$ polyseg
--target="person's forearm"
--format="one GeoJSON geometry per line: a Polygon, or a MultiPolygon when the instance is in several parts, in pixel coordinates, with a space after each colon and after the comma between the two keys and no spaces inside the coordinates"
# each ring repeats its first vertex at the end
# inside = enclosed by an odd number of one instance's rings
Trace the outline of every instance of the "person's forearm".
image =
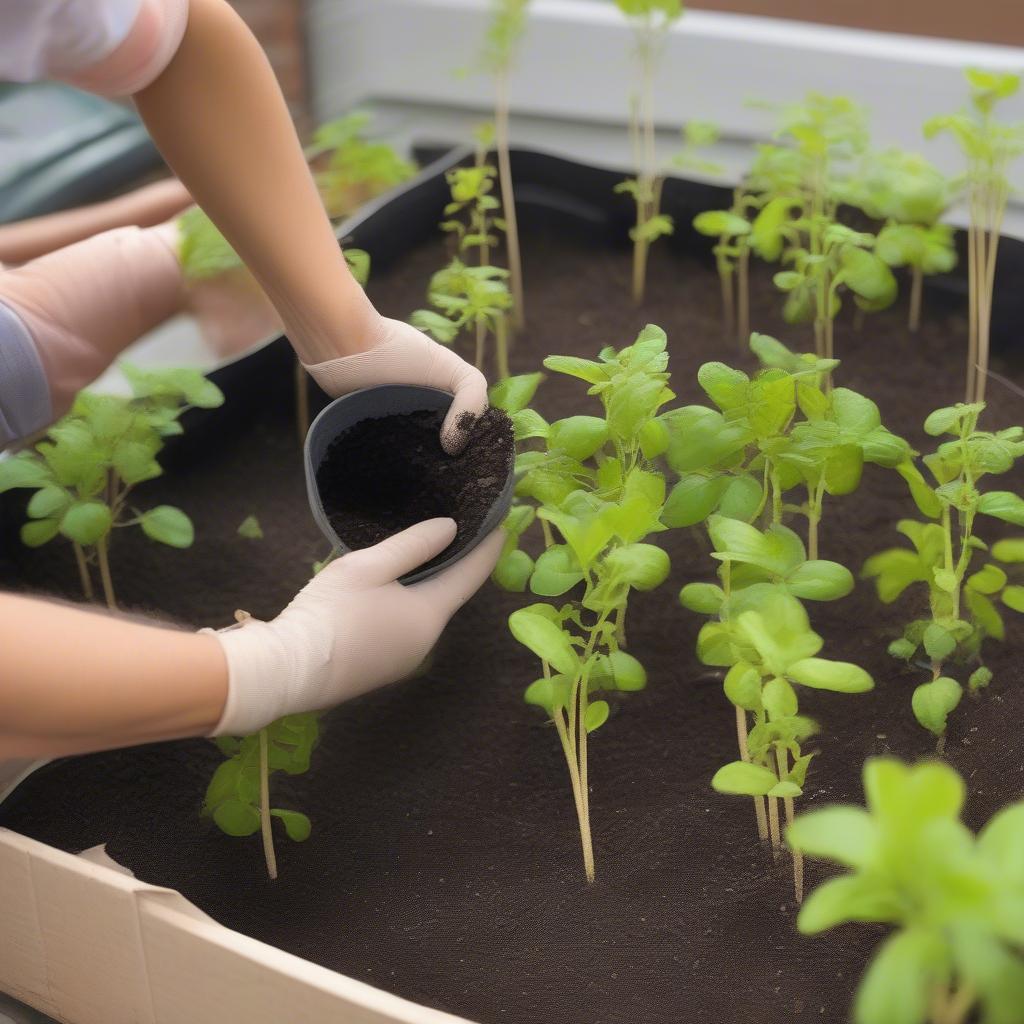
{"type": "Polygon", "coordinates": [[[379,317],[348,270],[308,168],[284,100],[267,59],[249,30],[224,0],[191,0],[187,28],[179,49],[164,72],[133,99],[167,162],[247,264],[280,314],[288,334],[304,363],[314,363],[369,348],[379,317]]]}
{"type": "Polygon", "coordinates": [[[113,228],[125,226],[151,227],[160,224],[181,212],[193,202],[182,184],[173,178],[151,184],[106,201],[0,226],[0,264],[21,264],[113,228]]]}
{"type": "Polygon", "coordinates": [[[148,624],[95,611],[8,595],[0,595],[0,760],[70,754],[183,737],[209,734],[221,717],[227,696],[228,672],[223,650],[215,637],[148,624]]]}

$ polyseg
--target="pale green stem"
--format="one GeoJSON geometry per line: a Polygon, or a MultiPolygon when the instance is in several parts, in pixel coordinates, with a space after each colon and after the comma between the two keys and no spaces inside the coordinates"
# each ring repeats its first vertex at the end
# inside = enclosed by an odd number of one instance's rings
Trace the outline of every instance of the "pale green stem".
{"type": "Polygon", "coordinates": [[[94,591],[91,577],[85,555],[81,545],[76,542],[73,545],[74,552],[84,596],[90,602],[94,600],[94,591]]]}
{"type": "Polygon", "coordinates": [[[277,866],[272,833],[272,820],[270,812],[269,795],[269,767],[268,736],[266,728],[259,731],[260,814],[262,842],[266,865],[269,877],[273,880],[277,878],[277,866]]]}
{"type": "Polygon", "coordinates": [[[97,555],[104,595],[106,603],[109,609],[116,610],[117,606],[108,555],[108,542],[106,537],[102,537],[96,544],[97,555]]]}

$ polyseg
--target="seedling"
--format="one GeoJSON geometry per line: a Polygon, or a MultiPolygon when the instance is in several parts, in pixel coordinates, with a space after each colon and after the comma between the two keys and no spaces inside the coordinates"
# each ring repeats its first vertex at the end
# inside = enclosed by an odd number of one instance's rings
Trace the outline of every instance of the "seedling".
{"type": "Polygon", "coordinates": [[[137,525],[152,540],[177,548],[188,548],[194,540],[194,527],[186,514],[175,506],[161,505],[142,511],[129,501],[136,486],[163,474],[157,458],[167,437],[183,433],[179,419],[190,407],[213,408],[223,404],[223,393],[198,371],[189,369],[146,371],[120,364],[134,392],[131,399],[82,391],[69,413],[33,448],[0,463],[0,493],[17,487],[35,491],[27,506],[28,521],[22,527],[20,537],[25,546],[39,547],[60,535],[71,541],[85,598],[93,600],[91,565],[98,565],[105,600],[109,608],[117,608],[108,554],[113,530],[137,525]]]}
{"type": "Polygon", "coordinates": [[[659,171],[656,154],[654,112],[654,82],[668,30],[683,14],[682,0],[615,0],[616,4],[630,22],[635,39],[636,82],[630,102],[630,135],[635,175],[616,186],[616,191],[632,195],[636,205],[636,223],[630,234],[634,244],[632,284],[633,299],[638,304],[644,300],[647,260],[651,243],[674,230],[671,217],[661,214],[660,207],[663,176],[659,171]]]}
{"type": "Polygon", "coordinates": [[[859,174],[844,184],[843,200],[859,207],[872,218],[885,221],[885,225],[877,235],[875,252],[889,267],[909,267],[911,274],[908,328],[916,332],[920,323],[924,277],[953,270],[957,260],[952,227],[939,222],[955,196],[954,185],[936,167],[919,155],[892,149],[867,157],[859,174]]]}
{"type": "Polygon", "coordinates": [[[792,849],[841,865],[849,871],[818,886],[800,910],[797,926],[803,934],[815,934],[847,922],[878,922],[896,929],[880,946],[859,984],[852,1015],[856,1024],[965,1024],[969,1020],[1006,1024],[1019,1020],[1024,991],[1024,966],[1020,955],[1024,901],[1020,856],[1024,835],[1024,804],[1013,804],[996,814],[976,837],[959,820],[967,788],[954,770],[938,762],[909,767],[889,758],[869,758],[862,773],[868,809],[838,804],[801,815],[786,834],[792,849]]]}
{"type": "Polygon", "coordinates": [[[966,185],[970,214],[968,235],[969,285],[969,334],[966,402],[983,402],[985,396],[989,355],[992,302],[998,245],[1010,187],[1006,174],[1009,165],[1024,152],[1024,124],[1000,124],[994,117],[995,105],[1019,91],[1020,75],[971,69],[965,73],[970,89],[970,111],[930,119],[924,126],[925,137],[932,138],[945,131],[951,134],[963,152],[967,162],[966,185]]]}
{"type": "MultiPolygon", "coordinates": [[[[255,735],[241,738],[219,737],[214,742],[227,758],[216,770],[207,788],[202,814],[211,818],[226,835],[244,838],[260,831],[268,876],[277,879],[277,865],[272,828],[274,817],[281,822],[288,837],[297,842],[305,841],[311,833],[311,822],[302,812],[270,807],[270,777],[277,771],[299,776],[309,770],[311,753],[319,735],[319,720],[315,713],[286,716],[261,730],[255,735]]],[[[243,621],[247,613],[235,613],[243,621]]]]}
{"type": "Polygon", "coordinates": [[[1024,588],[1009,583],[1006,571],[998,563],[1015,563],[1021,547],[1015,542],[1002,541],[991,548],[975,533],[979,514],[1024,527],[1024,500],[1011,491],[981,491],[979,484],[984,475],[1007,473],[1024,454],[1024,428],[1013,427],[994,433],[977,430],[982,402],[938,409],[925,420],[925,431],[932,436],[952,435],[923,461],[936,482],[932,488],[916,469],[905,470],[918,509],[933,522],[902,520],[897,528],[913,545],[913,551],[896,547],[870,557],[864,565],[864,575],[875,580],[880,601],[891,604],[910,586],[921,583],[927,588],[930,618],[910,622],[901,638],[890,644],[889,653],[916,666],[922,649],[931,680],[916,687],[911,704],[920,724],[936,735],[942,752],[948,716],[961,700],[963,686],[949,672],[954,664],[977,664],[967,682],[972,694],[989,683],[992,674],[981,659],[985,638],[1003,639],[1006,630],[995,601],[1024,612],[1024,588]],[[993,559],[968,576],[975,552],[989,552],[993,559]]]}
{"type": "Polygon", "coordinates": [[[264,535],[261,526],[257,517],[251,514],[244,519],[237,528],[238,535],[244,539],[255,540],[263,539],[264,535]]]}
{"type": "Polygon", "coordinates": [[[491,139],[489,127],[479,134],[476,158],[472,166],[455,168],[446,174],[452,196],[444,211],[446,218],[440,227],[456,239],[458,253],[447,266],[433,275],[428,290],[428,300],[434,308],[414,311],[409,322],[444,344],[453,344],[465,329],[475,333],[475,365],[482,370],[484,363],[486,338],[494,336],[499,379],[509,377],[508,355],[509,312],[514,304],[507,282],[509,271],[491,264],[490,251],[498,242],[497,232],[505,229],[505,221],[496,215],[501,205],[492,192],[497,170],[486,162],[486,149],[491,139]],[[476,266],[467,262],[475,258],[476,266]]]}
{"type": "Polygon", "coordinates": [[[306,156],[312,161],[326,164],[325,169],[314,175],[328,215],[333,219],[349,216],[364,203],[409,179],[417,172],[415,165],[402,157],[388,144],[367,139],[366,134],[372,115],[362,111],[356,111],[321,125],[314,134],[306,156]]]}
{"type": "Polygon", "coordinates": [[[509,75],[525,26],[529,0],[498,0],[493,5],[481,56],[482,67],[493,76],[495,91],[495,141],[511,290],[513,301],[513,323],[518,330],[525,324],[525,308],[521,260],[510,156],[509,119],[509,75]]]}
{"type": "Polygon", "coordinates": [[[624,650],[626,611],[631,590],[651,590],[664,581],[670,568],[667,554],[646,539],[663,528],[660,521],[665,495],[665,480],[647,461],[662,453],[668,436],[658,417],[659,409],[674,396],[668,387],[666,336],[658,327],[647,326],[627,349],[604,349],[597,361],[556,355],[545,360],[546,369],[585,380],[602,404],[604,416],[577,415],[548,424],[526,406],[539,378],[513,378],[491,399],[511,410],[519,439],[539,438],[544,450],[524,451],[517,458],[517,495],[537,506],[514,506],[506,525],[509,537],[494,577],[508,588],[554,599],[582,587],[581,598],[563,604],[537,603],[512,613],[508,622],[514,637],[541,659],[542,676],[526,689],[525,701],[544,709],[555,726],[568,768],[580,830],[586,878],[595,879],[589,808],[588,737],[609,719],[609,702],[591,697],[600,692],[641,690],[647,683],[642,663],[624,650]],[[545,549],[535,561],[517,543],[535,517],[545,526],[545,549]]]}

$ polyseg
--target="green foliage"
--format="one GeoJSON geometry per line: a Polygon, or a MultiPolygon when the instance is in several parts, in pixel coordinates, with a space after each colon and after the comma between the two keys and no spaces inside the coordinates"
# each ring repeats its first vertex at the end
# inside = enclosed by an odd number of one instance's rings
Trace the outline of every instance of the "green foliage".
{"type": "MultiPolygon", "coordinates": [[[[318,715],[308,713],[287,716],[269,725],[262,733],[241,738],[221,737],[215,742],[227,759],[217,768],[207,788],[202,811],[228,836],[243,837],[255,834],[264,824],[261,813],[261,783],[268,786],[270,777],[279,770],[291,775],[301,775],[309,770],[311,753],[319,735],[318,715]],[[261,755],[261,743],[266,745],[266,762],[261,755]]],[[[269,808],[270,816],[281,821],[287,835],[294,841],[300,842],[310,837],[311,825],[307,815],[293,810],[269,808]]],[[[277,871],[270,861],[268,868],[273,878],[277,871]]]]}
{"type": "Polygon", "coordinates": [[[668,577],[669,556],[648,539],[662,529],[665,480],[650,462],[664,451],[667,436],[658,414],[674,396],[668,386],[666,335],[657,327],[647,326],[632,345],[618,351],[607,347],[596,360],[554,356],[545,360],[546,370],[583,380],[600,403],[602,415],[576,415],[548,424],[527,407],[540,375],[513,378],[492,390],[492,400],[512,415],[520,437],[535,438],[517,457],[517,501],[506,521],[506,541],[494,579],[509,590],[529,591],[540,597],[565,599],[563,604],[540,602],[515,611],[508,620],[514,637],[540,659],[544,674],[526,690],[525,700],[544,709],[558,729],[576,798],[587,874],[593,877],[586,789],[587,735],[604,725],[610,711],[606,700],[591,700],[599,692],[633,692],[647,685],[642,664],[624,650],[626,611],[631,591],[656,589],[668,577]],[[535,560],[519,547],[522,537],[536,520],[545,532],[545,549],[535,560]],[[531,413],[529,434],[519,428],[525,413],[531,413]]]}
{"type": "Polygon", "coordinates": [[[332,218],[348,216],[362,203],[392,188],[410,178],[416,171],[415,165],[403,158],[388,144],[367,139],[367,130],[372,118],[368,113],[356,111],[318,127],[313,137],[312,152],[326,161],[326,168],[315,175],[325,207],[332,218]]]}
{"type": "Polygon", "coordinates": [[[508,71],[514,58],[516,50],[524,32],[530,0],[491,0],[490,19],[487,26],[479,62],[481,67],[491,73],[503,73],[508,71]]]}
{"type": "Polygon", "coordinates": [[[237,529],[237,534],[244,539],[255,540],[263,539],[264,535],[258,519],[255,514],[250,514],[241,522],[237,529]]]}
{"type": "MultiPolygon", "coordinates": [[[[999,604],[1019,612],[1023,606],[1021,587],[1009,583],[1007,571],[1017,564],[1024,550],[1018,540],[999,541],[991,550],[976,532],[980,515],[1024,526],[1024,500],[1010,491],[982,491],[979,485],[984,476],[1006,474],[1024,454],[1024,428],[1012,427],[993,433],[977,429],[983,404],[961,404],[936,410],[925,420],[925,432],[933,436],[951,435],[923,460],[935,483],[930,486],[919,473],[912,491],[921,511],[935,522],[904,520],[896,526],[912,547],[891,548],[867,559],[862,574],[874,579],[880,600],[891,604],[910,587],[923,583],[929,598],[929,619],[912,621],[889,650],[895,657],[912,662],[921,652],[933,678],[915,691],[912,708],[919,722],[939,737],[944,734],[947,716],[958,703],[962,686],[946,674],[949,665],[969,666],[980,662],[985,639],[1003,640],[1006,630],[999,604]],[[970,572],[977,552],[990,557],[977,571],[970,572]]],[[[970,690],[986,685],[992,675],[983,665],[971,675],[970,690]]]]}
{"type": "Polygon", "coordinates": [[[142,511],[128,501],[136,486],[163,473],[157,458],[167,437],[182,433],[180,416],[191,407],[215,408],[224,402],[220,389],[198,371],[186,369],[144,371],[126,364],[121,365],[134,393],[131,399],[82,391],[70,411],[34,448],[0,463],[0,493],[17,487],[35,491],[27,507],[28,518],[20,537],[27,546],[38,547],[61,535],[85,550],[78,563],[87,597],[92,593],[87,564],[99,560],[108,605],[115,603],[106,555],[114,529],[137,525],[154,541],[182,549],[193,544],[193,525],[183,511],[166,504],[142,511]]]}
{"type": "Polygon", "coordinates": [[[178,255],[185,279],[200,280],[215,277],[243,266],[241,259],[207,215],[198,207],[191,207],[178,218],[179,240],[178,255]]]}
{"type": "Polygon", "coordinates": [[[1014,804],[999,812],[976,837],[959,820],[966,789],[957,772],[938,762],[909,767],[892,759],[874,758],[863,767],[867,808],[832,806],[801,815],[787,831],[793,849],[840,864],[850,871],[821,884],[804,903],[797,922],[801,932],[811,935],[850,921],[890,924],[897,930],[881,944],[861,981],[853,1006],[854,1024],[909,1024],[976,1019],[987,1024],[1014,1024],[1024,1001],[1024,966],[1019,955],[1024,939],[1024,880],[1019,853],[1024,839],[1024,805],[1014,804]]]}

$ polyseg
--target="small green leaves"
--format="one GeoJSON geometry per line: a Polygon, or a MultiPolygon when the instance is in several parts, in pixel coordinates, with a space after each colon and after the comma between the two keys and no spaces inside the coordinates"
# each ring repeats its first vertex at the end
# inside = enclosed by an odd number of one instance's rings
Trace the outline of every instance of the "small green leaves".
{"type": "Polygon", "coordinates": [[[1019,612],[1024,612],[1024,586],[1016,585],[1009,585],[1003,590],[1001,596],[1003,603],[1013,610],[1019,612]]]}
{"type": "Polygon", "coordinates": [[[579,658],[566,632],[556,624],[557,611],[549,605],[535,605],[513,612],[509,618],[509,625],[514,637],[542,660],[547,662],[561,673],[571,675],[577,671],[579,658]]]}
{"type": "MultiPolygon", "coordinates": [[[[869,861],[879,837],[877,828],[865,810],[853,807],[834,806],[811,811],[801,815],[787,831],[787,840],[791,846],[811,856],[829,860],[854,868],[864,867],[869,861]]],[[[805,922],[800,920],[801,931],[806,931],[805,922]]]]}
{"type": "Polygon", "coordinates": [[[670,567],[669,557],[662,549],[650,544],[634,543],[613,549],[605,558],[605,567],[617,578],[631,587],[643,591],[650,590],[660,585],[667,577],[670,567]]]}
{"type": "Polygon", "coordinates": [[[990,491],[980,496],[977,507],[979,512],[1010,523],[1017,526],[1024,526],[1024,499],[1009,491],[990,491]]]}
{"type": "Polygon", "coordinates": [[[249,515],[241,522],[236,531],[238,535],[244,539],[255,540],[263,539],[264,535],[258,519],[255,515],[249,515]]]}
{"type": "Polygon", "coordinates": [[[44,462],[35,458],[28,452],[22,452],[10,458],[0,460],[0,493],[17,488],[35,488],[45,486],[53,480],[51,471],[44,462]]]}
{"type": "Polygon", "coordinates": [[[534,570],[534,561],[527,553],[519,549],[514,549],[501,555],[492,574],[492,579],[498,586],[507,591],[519,593],[524,592],[534,570]]]}
{"type": "Polygon", "coordinates": [[[912,699],[912,707],[916,718],[921,725],[938,737],[944,734],[948,715],[959,704],[962,694],[962,688],[956,680],[944,676],[916,687],[912,699]]]}
{"type": "Polygon", "coordinates": [[[260,829],[260,816],[258,810],[250,804],[237,799],[232,798],[219,803],[212,813],[213,820],[222,831],[231,837],[245,837],[253,834],[260,829]]]}
{"type": "Polygon", "coordinates": [[[539,596],[553,597],[565,594],[583,580],[584,574],[574,554],[568,546],[556,544],[545,550],[536,561],[530,581],[530,589],[539,596]]]}
{"type": "Polygon", "coordinates": [[[768,794],[779,782],[775,773],[764,766],[750,762],[734,761],[718,769],[713,778],[711,785],[717,792],[734,795],[760,796],[768,794]]]}
{"type": "Polygon", "coordinates": [[[302,842],[308,839],[311,833],[311,823],[309,817],[300,812],[274,808],[270,810],[270,815],[281,820],[290,839],[296,842],[302,842]]]}
{"type": "Polygon", "coordinates": [[[169,546],[179,548],[186,548],[191,546],[194,540],[194,529],[191,521],[187,515],[179,509],[169,505],[161,505],[145,512],[140,518],[140,524],[144,533],[151,539],[169,546]]]}
{"type": "Polygon", "coordinates": [[[100,501],[86,501],[73,504],[65,513],[60,521],[59,530],[66,537],[83,546],[90,546],[97,543],[108,534],[112,525],[112,518],[110,509],[100,501]]]}
{"type": "Polygon", "coordinates": [[[22,525],[19,536],[23,544],[31,548],[39,547],[53,539],[60,530],[60,520],[55,518],[31,521],[22,525]]]}
{"type": "Polygon", "coordinates": [[[716,210],[699,213],[693,220],[693,227],[702,235],[715,237],[719,236],[734,237],[742,236],[750,233],[751,225],[745,218],[726,210],[716,210]]]}
{"type": "Polygon", "coordinates": [[[582,462],[590,458],[605,445],[608,438],[608,427],[604,419],[594,416],[578,415],[556,421],[551,424],[548,435],[548,446],[550,450],[559,449],[571,458],[582,462]]]}
{"type": "Polygon", "coordinates": [[[872,677],[865,671],[854,664],[812,657],[791,664],[787,671],[788,678],[804,686],[844,693],[861,693],[872,689],[874,685],[872,677]]]}
{"type": "Polygon", "coordinates": [[[642,664],[633,656],[621,650],[611,652],[606,656],[608,671],[616,689],[623,692],[635,692],[644,689],[647,683],[647,674],[642,664]]]}
{"type": "Polygon", "coordinates": [[[608,720],[610,708],[607,702],[600,700],[589,704],[587,707],[584,720],[587,733],[592,733],[602,726],[608,720]]]}
{"type": "Polygon", "coordinates": [[[732,666],[727,673],[723,685],[725,695],[733,705],[748,711],[759,711],[762,706],[762,690],[760,673],[751,664],[741,661],[732,666]]]}
{"type": "Polygon", "coordinates": [[[708,615],[718,615],[724,600],[724,593],[721,587],[708,583],[692,583],[684,586],[680,592],[679,597],[681,604],[690,611],[708,615]]]}
{"type": "Polygon", "coordinates": [[[558,709],[567,708],[570,698],[572,679],[565,675],[559,674],[535,680],[527,689],[524,694],[525,703],[543,708],[548,713],[549,717],[553,717],[558,709]]]}
{"type": "Polygon", "coordinates": [[[948,954],[940,934],[924,927],[907,929],[886,940],[872,961],[859,987],[854,1006],[854,1024],[918,1024],[926,1020],[930,1001],[935,990],[946,982],[949,973],[948,954]]]}

